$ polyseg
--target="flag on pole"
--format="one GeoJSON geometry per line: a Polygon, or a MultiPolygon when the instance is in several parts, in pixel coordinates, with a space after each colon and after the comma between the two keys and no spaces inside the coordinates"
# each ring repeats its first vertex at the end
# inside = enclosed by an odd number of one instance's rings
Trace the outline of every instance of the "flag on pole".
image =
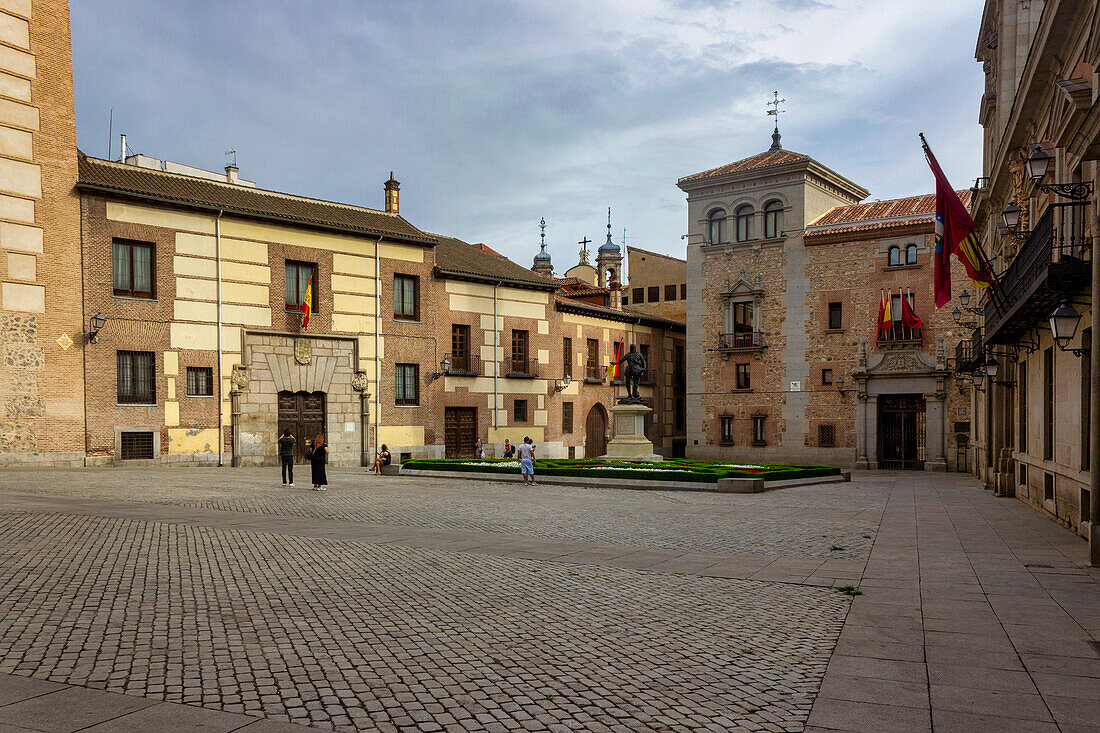
{"type": "Polygon", "coordinates": [[[967,274],[977,287],[986,288],[994,281],[992,269],[983,255],[974,229],[975,223],[956,192],[951,186],[922,135],[922,145],[936,182],[935,244],[934,249],[934,298],[937,309],[951,300],[950,255],[954,254],[964,266],[967,274]]]}
{"type": "MultiPolygon", "coordinates": [[[[607,366],[606,371],[608,379],[619,378],[621,371],[621,364],[612,363],[607,366]]],[[[615,361],[621,360],[622,356],[623,344],[620,342],[615,344],[615,361]]]]}
{"type": "Polygon", "coordinates": [[[922,320],[916,315],[910,300],[911,295],[907,292],[905,296],[901,298],[901,310],[902,320],[904,324],[914,330],[922,330],[922,320]]]}
{"type": "Polygon", "coordinates": [[[877,328],[877,333],[880,337],[884,330],[889,330],[892,326],[892,320],[890,296],[885,294],[880,289],[880,301],[879,314],[877,328]]]}
{"type": "Polygon", "coordinates": [[[308,327],[308,323],[310,318],[312,307],[312,275],[307,285],[307,286],[301,306],[301,310],[304,315],[303,320],[303,330],[308,327]]]}

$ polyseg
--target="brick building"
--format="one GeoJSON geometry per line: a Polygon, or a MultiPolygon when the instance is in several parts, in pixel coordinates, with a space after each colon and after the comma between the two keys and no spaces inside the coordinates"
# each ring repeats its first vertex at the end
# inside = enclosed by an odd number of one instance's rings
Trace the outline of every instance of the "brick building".
{"type": "Polygon", "coordinates": [[[84,418],[83,406],[85,328],[79,289],[73,287],[80,274],[79,229],[79,201],[73,189],[76,179],[76,143],[68,4],[63,0],[5,0],[0,3],[0,251],[0,350],[0,464],[82,465],[84,418]]]}
{"type": "Polygon", "coordinates": [[[684,323],[686,317],[687,289],[686,260],[632,246],[628,246],[627,253],[628,294],[624,295],[624,301],[634,310],[684,323]]]}
{"type": "Polygon", "coordinates": [[[984,130],[983,177],[977,181],[973,211],[984,248],[991,257],[1001,285],[997,297],[980,301],[972,340],[960,361],[960,369],[977,375],[982,387],[974,394],[975,473],[1000,495],[1014,496],[1067,527],[1092,538],[1093,563],[1100,563],[1100,484],[1096,475],[1100,383],[1096,373],[1096,239],[1100,234],[1096,190],[1100,182],[1100,41],[1095,29],[1095,4],[1053,0],[1041,4],[1003,0],[985,3],[975,54],[986,73],[979,118],[984,130]],[[1064,339],[1056,340],[1049,323],[1052,315],[1064,305],[1070,317],[1064,339]]]}
{"type": "MultiPolygon", "coordinates": [[[[689,237],[687,264],[688,372],[698,377],[688,387],[688,456],[754,461],[809,462],[858,467],[954,469],[959,461],[957,433],[968,429],[968,400],[955,386],[948,363],[963,332],[948,313],[932,308],[932,259],[934,196],[922,196],[858,204],[869,192],[806,155],[783,149],[777,129],[769,151],[679,180],[678,186],[687,193],[689,237]],[[880,333],[876,325],[883,291],[892,291],[894,324],[880,333]],[[900,323],[901,298],[907,296],[924,323],[918,331],[900,323]]],[[[961,266],[954,267],[957,289],[964,280],[961,266]]]]}

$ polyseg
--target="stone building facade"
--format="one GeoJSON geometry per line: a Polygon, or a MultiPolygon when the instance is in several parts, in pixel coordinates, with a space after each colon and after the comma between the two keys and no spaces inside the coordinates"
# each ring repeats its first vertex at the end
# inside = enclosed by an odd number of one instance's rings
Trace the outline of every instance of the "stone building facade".
{"type": "Polygon", "coordinates": [[[83,461],[84,402],[83,357],[87,339],[79,290],[72,285],[80,280],[79,201],[74,189],[77,173],[75,121],[68,4],[63,0],[6,0],[0,5],[0,265],[0,465],[81,465],[83,461]]]}
{"type": "Polygon", "coordinates": [[[1094,4],[1053,0],[1045,3],[991,0],[985,5],[975,53],[986,74],[979,119],[984,129],[983,176],[977,182],[973,212],[985,251],[992,259],[1001,285],[994,297],[982,300],[963,371],[988,370],[989,360],[997,364],[999,374],[974,394],[974,472],[999,495],[1014,496],[1067,527],[1093,539],[1093,561],[1100,564],[1100,499],[1096,475],[1098,400],[1096,325],[1096,244],[1100,229],[1096,189],[1100,182],[1100,38],[1096,33],[1094,4]],[[1049,324],[1052,313],[1064,303],[1079,319],[1074,334],[1057,344],[1049,324]],[[1018,222],[1005,213],[1018,210],[1018,222]]]}
{"type": "Polygon", "coordinates": [[[968,403],[956,388],[948,362],[962,331],[947,313],[932,308],[932,256],[934,196],[923,196],[860,204],[867,191],[805,155],[782,149],[777,132],[768,152],[681,179],[678,186],[688,194],[688,372],[700,376],[688,389],[688,455],[706,458],[892,468],[955,469],[959,464],[957,432],[967,430],[968,403]],[[895,314],[900,314],[900,297],[908,297],[924,323],[919,331],[903,327],[899,320],[880,334],[877,326],[880,297],[892,292],[895,314]]]}
{"type": "Polygon", "coordinates": [[[687,262],[681,259],[631,246],[627,250],[627,270],[629,282],[623,299],[633,310],[679,322],[685,322],[687,301],[687,262]]]}

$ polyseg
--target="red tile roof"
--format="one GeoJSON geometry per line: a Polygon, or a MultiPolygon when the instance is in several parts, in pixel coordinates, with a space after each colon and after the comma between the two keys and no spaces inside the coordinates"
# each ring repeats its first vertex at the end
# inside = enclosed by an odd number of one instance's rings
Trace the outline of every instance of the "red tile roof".
{"type": "MultiPolygon", "coordinates": [[[[834,207],[809,225],[805,233],[807,238],[853,232],[896,228],[932,222],[935,211],[935,194],[923,195],[869,202],[848,206],[834,207]]],[[[970,205],[971,190],[956,191],[965,207],[970,205]]]]}
{"type": "Polygon", "coordinates": [[[729,174],[767,168],[786,164],[811,160],[809,156],[789,150],[780,149],[771,150],[728,164],[679,179],[679,183],[698,181],[729,174]]]}

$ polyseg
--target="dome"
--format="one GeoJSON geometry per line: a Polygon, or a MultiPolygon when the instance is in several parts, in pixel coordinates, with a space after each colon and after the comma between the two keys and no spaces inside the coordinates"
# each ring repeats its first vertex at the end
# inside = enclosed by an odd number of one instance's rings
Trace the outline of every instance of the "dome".
{"type": "Polygon", "coordinates": [[[621,249],[619,245],[613,242],[609,230],[605,243],[598,248],[598,254],[610,254],[621,255],[621,249]]]}
{"type": "Polygon", "coordinates": [[[549,253],[545,250],[545,244],[542,248],[534,257],[534,263],[545,262],[551,262],[551,257],[549,253]]]}

